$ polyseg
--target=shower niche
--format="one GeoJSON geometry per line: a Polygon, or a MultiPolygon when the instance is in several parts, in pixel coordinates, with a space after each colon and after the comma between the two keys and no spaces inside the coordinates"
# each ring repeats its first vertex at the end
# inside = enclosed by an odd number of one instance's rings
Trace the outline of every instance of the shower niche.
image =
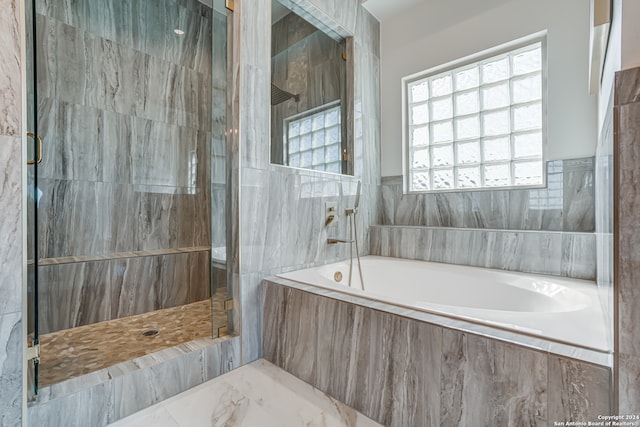
{"type": "Polygon", "coordinates": [[[270,158],[272,164],[331,173],[353,175],[353,137],[352,96],[353,85],[346,84],[352,74],[352,38],[345,38],[327,29],[309,13],[285,0],[272,0],[271,75],[271,115],[270,158]]]}

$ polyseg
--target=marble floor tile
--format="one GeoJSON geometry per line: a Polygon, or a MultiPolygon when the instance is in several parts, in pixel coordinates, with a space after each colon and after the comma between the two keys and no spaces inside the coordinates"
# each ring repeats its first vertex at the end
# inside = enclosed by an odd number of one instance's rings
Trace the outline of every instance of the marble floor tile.
{"type": "Polygon", "coordinates": [[[380,426],[356,411],[332,398],[265,360],[261,359],[194,388],[112,424],[113,427],[129,427],[145,425],[151,425],[155,427],[184,426],[195,427],[214,426],[237,427],[306,426],[329,427],[351,426],[358,427],[380,426]]]}

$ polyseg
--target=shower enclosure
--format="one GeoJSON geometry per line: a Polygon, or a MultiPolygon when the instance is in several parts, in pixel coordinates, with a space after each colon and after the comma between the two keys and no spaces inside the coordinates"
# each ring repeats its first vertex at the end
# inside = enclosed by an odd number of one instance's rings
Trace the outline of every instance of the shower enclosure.
{"type": "Polygon", "coordinates": [[[227,10],[207,0],[27,0],[29,124],[32,160],[28,165],[28,291],[29,345],[38,346],[41,354],[30,362],[30,380],[35,395],[38,386],[49,385],[197,338],[216,337],[227,332],[228,301],[226,264],[225,166],[227,103],[227,10]]]}

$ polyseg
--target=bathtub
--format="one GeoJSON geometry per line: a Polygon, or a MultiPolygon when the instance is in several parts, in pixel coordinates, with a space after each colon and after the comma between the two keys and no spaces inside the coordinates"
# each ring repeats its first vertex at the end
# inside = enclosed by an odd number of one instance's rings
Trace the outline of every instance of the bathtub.
{"type": "Polygon", "coordinates": [[[609,348],[604,319],[594,282],[550,276],[518,273],[491,269],[376,256],[361,257],[365,289],[362,290],[356,259],[353,264],[352,286],[348,287],[349,261],[276,275],[282,278],[401,307],[484,325],[594,350],[608,352],[609,348]]]}

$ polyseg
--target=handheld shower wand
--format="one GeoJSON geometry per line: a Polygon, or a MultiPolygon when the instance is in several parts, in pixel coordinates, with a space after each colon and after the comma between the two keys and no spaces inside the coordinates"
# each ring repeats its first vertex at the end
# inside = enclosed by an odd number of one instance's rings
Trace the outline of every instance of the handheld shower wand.
{"type": "MultiPolygon", "coordinates": [[[[346,212],[347,216],[349,216],[352,225],[350,229],[354,235],[350,236],[350,240],[355,240],[356,254],[358,262],[358,266],[362,290],[366,289],[365,288],[360,259],[358,242],[357,227],[356,222],[357,224],[356,216],[359,206],[360,197],[361,193],[361,181],[358,181],[357,186],[355,199],[353,209],[347,209],[346,212]]],[[[351,281],[352,269],[350,265],[349,278],[349,286],[351,286],[351,281]]],[[[353,258],[351,254],[351,264],[353,260],[353,258]]]]}

